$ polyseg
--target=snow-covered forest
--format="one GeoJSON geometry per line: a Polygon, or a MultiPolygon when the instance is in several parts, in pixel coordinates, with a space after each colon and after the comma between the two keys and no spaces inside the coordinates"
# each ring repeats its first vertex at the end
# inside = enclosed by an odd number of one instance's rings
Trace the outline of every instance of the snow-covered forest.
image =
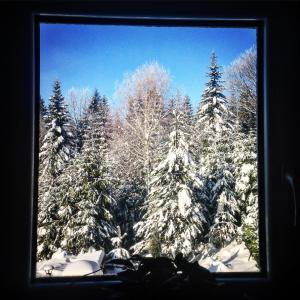
{"type": "Polygon", "coordinates": [[[251,257],[259,268],[258,230],[257,152],[256,145],[256,48],[251,48],[239,56],[228,68],[222,69],[214,52],[210,59],[205,90],[199,90],[199,101],[197,109],[193,111],[189,96],[178,90],[170,94],[171,75],[164,67],[155,62],[145,64],[126,76],[116,89],[123,105],[119,111],[113,111],[106,96],[96,89],[91,97],[84,93],[79,94],[75,89],[67,95],[62,95],[61,82],[53,82],[53,92],[47,104],[40,97],[40,150],[39,155],[37,261],[49,260],[56,251],[65,251],[71,255],[87,252],[89,248],[103,249],[105,253],[113,252],[126,258],[130,254],[173,257],[181,251],[188,260],[204,260],[232,243],[245,245],[251,257]]]}

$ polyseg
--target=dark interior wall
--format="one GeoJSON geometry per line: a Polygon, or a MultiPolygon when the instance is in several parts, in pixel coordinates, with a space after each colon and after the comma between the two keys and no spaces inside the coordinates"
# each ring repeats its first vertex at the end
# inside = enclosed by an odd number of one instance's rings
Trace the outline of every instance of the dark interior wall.
{"type": "MultiPolygon", "coordinates": [[[[1,247],[0,267],[2,278],[1,284],[11,293],[28,291],[28,280],[30,249],[31,190],[33,149],[32,102],[33,97],[32,86],[32,34],[31,15],[32,11],[63,12],[67,10],[73,12],[89,12],[95,14],[114,14],[175,16],[232,17],[262,17],[267,19],[268,27],[266,65],[268,84],[267,88],[269,117],[267,121],[268,129],[268,168],[270,201],[269,218],[270,262],[273,288],[292,283],[297,264],[296,228],[292,225],[293,213],[292,194],[290,188],[283,179],[283,170],[298,175],[297,179],[299,184],[299,167],[296,163],[296,157],[299,152],[299,147],[296,142],[299,138],[299,120],[297,108],[299,100],[299,35],[299,2],[247,2],[237,1],[231,2],[223,1],[219,2],[189,1],[176,2],[170,1],[151,1],[127,2],[123,1],[61,2],[56,1],[52,3],[44,2],[0,2],[1,20],[1,35],[0,39],[1,57],[1,107],[3,124],[1,130],[4,137],[1,145],[5,153],[1,169],[4,180],[1,199],[1,247]]],[[[45,291],[50,296],[53,289],[45,291]]]]}

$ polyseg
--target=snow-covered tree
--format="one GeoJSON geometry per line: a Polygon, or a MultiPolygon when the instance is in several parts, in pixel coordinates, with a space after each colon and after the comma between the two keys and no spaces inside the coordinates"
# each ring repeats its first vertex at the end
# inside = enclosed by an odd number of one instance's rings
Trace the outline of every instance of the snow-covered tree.
{"type": "Polygon", "coordinates": [[[141,207],[149,192],[149,177],[158,156],[164,136],[164,105],[167,95],[169,84],[169,75],[167,71],[156,63],[148,63],[135,70],[134,72],[126,76],[118,88],[117,94],[125,106],[123,116],[121,116],[122,122],[122,131],[119,130],[117,136],[114,132],[114,141],[111,145],[113,160],[113,174],[115,184],[114,195],[117,205],[118,211],[116,211],[116,215],[119,221],[125,220],[120,224],[122,231],[126,230],[130,231],[125,241],[127,246],[133,242],[133,235],[132,228],[133,224],[139,220],[142,212],[141,207]]]}
{"type": "Polygon", "coordinates": [[[183,114],[175,111],[173,129],[170,135],[169,150],[167,155],[151,173],[150,190],[148,198],[145,204],[146,211],[141,221],[134,226],[136,234],[140,241],[133,246],[135,253],[149,253],[155,256],[162,255],[166,255],[174,258],[177,253],[181,252],[187,257],[193,254],[196,245],[203,239],[205,230],[207,225],[206,214],[206,209],[203,203],[202,182],[195,172],[195,166],[192,160],[186,140],[186,133],[182,130],[183,114]]]}
{"type": "Polygon", "coordinates": [[[77,152],[80,152],[83,144],[83,140],[85,121],[85,116],[86,112],[91,96],[90,90],[86,88],[80,89],[71,88],[68,92],[66,97],[66,101],[68,105],[73,125],[73,130],[76,144],[77,152]]]}
{"type": "Polygon", "coordinates": [[[116,222],[120,227],[121,231],[127,233],[123,241],[123,246],[128,249],[133,244],[134,238],[133,226],[137,220],[139,220],[141,215],[140,206],[146,196],[145,193],[145,183],[143,178],[138,176],[136,169],[137,169],[137,162],[131,160],[132,157],[127,146],[128,142],[124,127],[124,121],[117,112],[113,120],[112,141],[110,151],[110,180],[112,187],[112,195],[115,200],[114,210],[114,214],[116,222]]]}
{"type": "Polygon", "coordinates": [[[257,56],[255,47],[252,47],[243,53],[235,60],[231,64],[225,71],[226,79],[227,84],[226,85],[231,95],[230,102],[232,109],[236,111],[235,115],[238,120],[242,130],[247,133],[248,132],[256,129],[256,117],[257,95],[257,56]]]}
{"type": "Polygon", "coordinates": [[[227,101],[225,96],[223,93],[224,88],[221,79],[222,74],[217,63],[217,55],[212,51],[211,59],[211,63],[208,74],[209,80],[206,84],[207,88],[204,91],[196,115],[193,136],[192,140],[193,144],[193,150],[196,162],[202,167],[201,173],[207,177],[210,171],[204,160],[208,163],[206,158],[209,154],[208,152],[212,151],[212,145],[215,143],[216,135],[221,136],[221,132],[227,129],[230,125],[228,122],[228,114],[227,101]]]}
{"type": "Polygon", "coordinates": [[[204,129],[211,129],[215,132],[219,132],[223,129],[228,127],[227,120],[228,111],[226,98],[223,92],[224,88],[222,84],[221,78],[222,74],[220,70],[220,67],[217,63],[217,57],[215,53],[216,52],[212,52],[211,59],[210,71],[208,73],[209,80],[206,84],[207,88],[203,92],[196,118],[196,127],[199,127],[199,130],[204,129]]]}
{"type": "Polygon", "coordinates": [[[172,96],[169,100],[167,104],[166,111],[165,116],[166,114],[165,120],[165,124],[164,124],[166,128],[166,133],[167,131],[168,135],[167,137],[169,138],[169,135],[172,131],[172,127],[171,129],[170,124],[174,123],[174,112],[177,108],[178,110],[178,102],[176,97],[174,96],[172,96]]]}
{"type": "Polygon", "coordinates": [[[53,94],[49,100],[47,123],[47,132],[40,147],[39,160],[39,170],[38,203],[38,259],[49,258],[53,252],[55,252],[59,243],[60,236],[56,226],[57,219],[59,183],[57,179],[67,165],[69,161],[73,156],[74,147],[73,136],[70,130],[70,117],[64,102],[64,98],[61,93],[60,81],[55,81],[53,85],[53,94]]]}
{"type": "Polygon", "coordinates": [[[237,233],[237,226],[238,208],[235,191],[234,165],[232,152],[233,150],[233,136],[232,131],[229,127],[219,132],[213,132],[211,129],[211,137],[207,139],[207,148],[203,152],[203,156],[200,161],[204,165],[200,169],[205,179],[205,190],[209,199],[210,222],[211,226],[209,234],[209,241],[217,247],[222,247],[230,243],[232,239],[236,237],[237,233]]]}
{"type": "Polygon", "coordinates": [[[256,137],[255,132],[251,131],[246,134],[240,131],[239,130],[238,137],[233,145],[235,146],[234,153],[235,175],[236,180],[235,189],[238,201],[240,216],[240,224],[242,232],[242,238],[250,252],[250,253],[259,265],[258,233],[258,196],[257,173],[257,160],[256,137]]]}
{"type": "Polygon", "coordinates": [[[235,130],[234,147],[234,155],[235,177],[236,183],[235,190],[238,201],[239,209],[239,218],[242,234],[242,238],[251,253],[259,265],[258,236],[258,207],[257,184],[257,165],[256,132],[256,124],[257,120],[256,116],[257,96],[257,56],[255,47],[252,47],[243,53],[227,68],[225,73],[227,82],[226,84],[231,95],[230,100],[230,108],[234,113],[235,130]]]}
{"type": "Polygon", "coordinates": [[[41,145],[42,142],[46,134],[47,130],[46,126],[47,118],[47,108],[45,104],[44,99],[40,96],[39,100],[40,102],[39,106],[40,110],[39,125],[39,144],[41,145]]]}
{"type": "Polygon", "coordinates": [[[84,136],[84,141],[81,153],[77,154],[73,164],[64,173],[61,177],[63,184],[61,191],[61,200],[59,212],[58,211],[62,230],[63,239],[60,247],[74,254],[82,251],[87,251],[89,247],[109,249],[111,236],[115,233],[115,227],[112,212],[112,199],[110,193],[110,188],[108,179],[107,150],[107,141],[105,135],[105,131],[103,117],[96,98],[93,97],[88,109],[89,113],[84,136]]]}
{"type": "Polygon", "coordinates": [[[119,226],[117,228],[117,235],[111,239],[112,245],[115,248],[107,254],[107,258],[110,259],[128,259],[130,258],[130,254],[129,253],[123,246],[125,237],[127,236],[127,233],[122,234],[122,232],[119,226]]]}
{"type": "Polygon", "coordinates": [[[40,114],[42,117],[46,117],[47,115],[47,107],[46,107],[44,99],[40,96],[39,101],[40,99],[40,114]]]}
{"type": "Polygon", "coordinates": [[[193,111],[191,103],[189,96],[185,95],[183,98],[183,100],[181,106],[183,114],[183,122],[185,125],[189,134],[191,134],[191,130],[193,123],[193,111]]]}
{"type": "Polygon", "coordinates": [[[214,174],[211,178],[211,184],[212,188],[210,196],[211,196],[210,200],[211,199],[213,211],[213,216],[212,225],[210,229],[209,237],[209,241],[217,247],[220,248],[225,246],[231,242],[237,235],[237,221],[236,217],[238,212],[238,208],[236,199],[234,191],[234,178],[231,170],[221,169],[214,173],[214,174]]]}
{"type": "Polygon", "coordinates": [[[124,79],[119,88],[119,93],[127,107],[126,111],[125,122],[126,146],[131,157],[131,162],[135,161],[136,165],[135,172],[140,174],[138,176],[144,179],[147,190],[149,183],[149,176],[155,162],[155,157],[163,137],[164,105],[169,85],[169,75],[167,71],[157,63],[155,62],[144,65],[128,76],[124,79]]]}
{"type": "Polygon", "coordinates": [[[236,224],[237,204],[234,191],[234,179],[232,155],[233,148],[232,144],[233,138],[233,127],[229,117],[231,113],[228,109],[227,104],[227,100],[223,92],[223,87],[221,79],[222,74],[218,65],[216,54],[212,52],[210,70],[208,74],[209,80],[201,100],[197,114],[193,142],[193,147],[198,165],[198,170],[205,178],[205,184],[206,190],[209,200],[210,220],[211,226],[209,235],[209,239],[215,246],[220,247],[228,243],[235,237],[237,229],[236,224]]]}

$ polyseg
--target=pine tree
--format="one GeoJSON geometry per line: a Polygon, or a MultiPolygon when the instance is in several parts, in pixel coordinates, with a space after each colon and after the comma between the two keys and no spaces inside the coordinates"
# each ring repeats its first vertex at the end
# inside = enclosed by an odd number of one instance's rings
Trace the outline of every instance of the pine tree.
{"type": "Polygon", "coordinates": [[[173,130],[170,135],[169,150],[167,157],[161,161],[151,174],[150,189],[149,197],[146,203],[146,211],[141,222],[137,223],[134,227],[136,231],[137,237],[141,239],[133,248],[136,253],[145,253],[150,252],[153,256],[166,255],[174,258],[177,253],[181,252],[187,257],[191,256],[194,252],[195,247],[203,238],[207,223],[206,218],[206,211],[202,197],[202,183],[195,173],[195,167],[191,157],[186,139],[186,133],[182,131],[183,125],[183,114],[175,111],[173,130]]]}
{"type": "Polygon", "coordinates": [[[47,130],[46,126],[47,118],[47,108],[45,105],[43,98],[40,96],[39,100],[40,102],[39,106],[40,110],[39,125],[39,145],[41,145],[44,138],[46,134],[47,130]]]}
{"type": "Polygon", "coordinates": [[[220,68],[217,63],[217,58],[216,54],[212,51],[210,70],[208,73],[209,80],[206,85],[207,87],[204,91],[202,95],[202,99],[197,113],[197,122],[196,126],[201,127],[198,129],[207,129],[209,128],[216,132],[228,127],[227,118],[228,114],[227,101],[225,95],[222,93],[224,88],[222,84],[221,78],[222,74],[220,68]]]}
{"type": "Polygon", "coordinates": [[[74,254],[88,250],[91,246],[95,248],[103,248],[108,251],[111,248],[110,239],[115,232],[114,222],[112,214],[112,201],[108,177],[107,154],[107,141],[105,135],[105,131],[103,118],[97,97],[93,97],[89,106],[89,115],[84,137],[85,138],[81,153],[77,154],[73,164],[63,175],[61,179],[64,183],[64,187],[62,190],[62,199],[59,212],[62,229],[63,239],[60,244],[62,248],[74,254]]]}
{"type": "Polygon", "coordinates": [[[228,244],[237,234],[237,225],[238,209],[235,191],[234,164],[232,150],[233,152],[233,137],[231,129],[227,128],[222,130],[222,132],[214,133],[210,128],[207,132],[211,132],[211,138],[208,139],[207,149],[203,149],[202,156],[200,160],[202,165],[200,169],[201,174],[205,177],[205,191],[209,200],[208,208],[210,213],[210,221],[211,227],[208,237],[210,242],[219,248],[228,244]]]}
{"type": "Polygon", "coordinates": [[[233,171],[226,163],[220,162],[218,167],[210,178],[210,183],[211,187],[210,197],[212,212],[213,217],[211,221],[212,224],[209,235],[209,241],[217,247],[220,248],[225,246],[231,242],[237,235],[237,218],[238,208],[236,199],[234,191],[234,183],[233,171]]]}
{"type": "Polygon", "coordinates": [[[114,249],[110,251],[107,255],[107,258],[112,259],[128,259],[130,258],[130,254],[129,253],[123,246],[125,237],[127,236],[127,232],[126,231],[123,235],[121,229],[118,225],[117,230],[117,235],[111,239],[114,249]]]}
{"type": "Polygon", "coordinates": [[[226,98],[223,91],[220,68],[217,63],[217,57],[213,51],[211,58],[210,72],[208,73],[209,79],[205,90],[197,113],[194,136],[194,146],[197,162],[199,165],[198,170],[206,179],[205,185],[210,204],[209,207],[211,218],[210,217],[211,228],[208,236],[210,241],[216,246],[220,247],[224,246],[228,243],[235,237],[237,228],[236,223],[237,205],[234,190],[234,184],[232,150],[233,127],[230,121],[226,98]]]}
{"type": "Polygon", "coordinates": [[[40,113],[42,117],[46,117],[47,115],[47,108],[45,104],[44,100],[40,95],[40,113]]]}
{"type": "Polygon", "coordinates": [[[167,104],[166,111],[165,115],[166,115],[165,119],[164,120],[164,125],[166,134],[166,140],[164,141],[167,146],[168,146],[167,140],[168,141],[169,139],[169,135],[172,131],[172,127],[169,125],[174,123],[174,111],[177,110],[178,110],[179,106],[178,100],[176,96],[172,96],[169,100],[167,104]]]}
{"type": "MultiPolygon", "coordinates": [[[[183,116],[183,123],[190,127],[193,125],[193,111],[191,103],[189,96],[185,95],[183,98],[182,108],[183,116]]],[[[190,132],[191,128],[190,130],[189,128],[189,134],[190,132]]]]}
{"type": "Polygon", "coordinates": [[[243,133],[239,126],[237,124],[238,130],[234,145],[235,147],[234,152],[235,174],[236,181],[235,190],[237,196],[240,215],[240,224],[242,232],[242,239],[249,250],[251,257],[252,255],[259,265],[258,233],[258,198],[257,175],[257,158],[256,139],[256,135],[254,131],[251,131],[247,134],[243,133]]]}
{"type": "MultiPolygon", "coordinates": [[[[88,107],[87,111],[88,117],[94,117],[94,113],[95,115],[100,109],[100,105],[101,97],[97,89],[95,89],[94,93],[88,107]]],[[[103,119],[102,122],[104,121],[103,119]]]]}
{"type": "Polygon", "coordinates": [[[39,184],[38,189],[39,193],[38,204],[38,259],[49,258],[53,252],[55,252],[59,244],[60,236],[57,226],[58,214],[57,216],[58,204],[59,182],[57,180],[73,155],[74,146],[72,133],[70,131],[70,118],[65,104],[64,103],[64,98],[61,93],[60,81],[55,81],[53,85],[53,94],[50,98],[49,103],[47,119],[47,132],[43,140],[39,156],[39,184]]]}
{"type": "Polygon", "coordinates": [[[77,138],[77,152],[81,152],[85,137],[85,133],[90,123],[90,119],[95,113],[99,113],[100,103],[101,96],[100,95],[97,89],[95,89],[94,93],[83,113],[81,118],[79,120],[77,126],[76,134],[77,138]]]}

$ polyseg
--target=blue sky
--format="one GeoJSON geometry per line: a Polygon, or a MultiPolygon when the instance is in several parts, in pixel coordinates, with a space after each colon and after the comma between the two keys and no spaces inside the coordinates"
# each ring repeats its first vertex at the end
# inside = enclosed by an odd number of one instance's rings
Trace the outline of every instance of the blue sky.
{"type": "Polygon", "coordinates": [[[256,29],[212,28],[169,27],[116,26],[90,25],[41,24],[41,34],[40,41],[41,95],[46,101],[51,94],[53,81],[57,79],[61,81],[63,94],[65,96],[70,88],[80,88],[98,89],[100,93],[106,95],[115,109],[118,103],[112,101],[115,88],[117,83],[122,81],[124,73],[133,71],[138,67],[147,62],[156,61],[170,72],[172,88],[179,88],[189,95],[195,108],[198,104],[207,79],[206,75],[210,61],[211,50],[215,50],[220,65],[224,67],[228,65],[245,50],[256,44],[256,29]]]}

